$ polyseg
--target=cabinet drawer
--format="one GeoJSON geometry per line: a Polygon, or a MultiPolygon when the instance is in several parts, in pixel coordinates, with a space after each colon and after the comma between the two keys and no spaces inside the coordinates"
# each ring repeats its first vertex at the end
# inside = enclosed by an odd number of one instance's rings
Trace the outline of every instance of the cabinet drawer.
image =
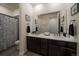
{"type": "Polygon", "coordinates": [[[49,39],[48,42],[48,44],[59,46],[65,46],[66,44],[66,43],[62,41],[54,40],[49,39]]]}
{"type": "Polygon", "coordinates": [[[54,40],[48,40],[48,44],[59,46],[64,47],[71,48],[77,50],[75,48],[77,47],[77,43],[71,42],[62,41],[54,40]]]}

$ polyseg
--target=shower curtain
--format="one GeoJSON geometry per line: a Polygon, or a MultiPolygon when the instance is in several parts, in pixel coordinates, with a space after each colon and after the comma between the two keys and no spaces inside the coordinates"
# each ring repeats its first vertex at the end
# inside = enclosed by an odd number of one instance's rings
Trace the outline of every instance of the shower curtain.
{"type": "Polygon", "coordinates": [[[18,38],[18,19],[15,18],[7,15],[1,14],[0,15],[0,51],[1,51],[10,47],[14,45],[15,42],[18,38]]]}

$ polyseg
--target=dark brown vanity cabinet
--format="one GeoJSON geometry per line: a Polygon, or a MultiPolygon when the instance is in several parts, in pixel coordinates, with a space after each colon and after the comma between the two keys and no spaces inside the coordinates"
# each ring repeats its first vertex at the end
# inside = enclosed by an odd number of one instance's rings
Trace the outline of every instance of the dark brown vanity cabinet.
{"type": "Polygon", "coordinates": [[[62,41],[49,39],[41,38],[33,37],[27,36],[27,48],[28,50],[42,55],[47,56],[70,56],[74,55],[72,56],[76,55],[76,51],[77,43],[73,42],[62,41]]]}

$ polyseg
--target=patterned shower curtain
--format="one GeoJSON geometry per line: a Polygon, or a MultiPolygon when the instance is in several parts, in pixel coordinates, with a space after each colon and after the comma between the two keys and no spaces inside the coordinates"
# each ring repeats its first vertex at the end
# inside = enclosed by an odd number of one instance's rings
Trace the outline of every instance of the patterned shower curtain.
{"type": "Polygon", "coordinates": [[[10,17],[6,15],[0,14],[0,51],[8,48],[14,45],[15,42],[18,38],[18,19],[16,19],[12,17],[10,17]]]}

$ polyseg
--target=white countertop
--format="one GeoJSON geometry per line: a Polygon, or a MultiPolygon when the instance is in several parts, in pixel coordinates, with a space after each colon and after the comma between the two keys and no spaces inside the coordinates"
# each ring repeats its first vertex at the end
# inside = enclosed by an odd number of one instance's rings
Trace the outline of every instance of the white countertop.
{"type": "Polygon", "coordinates": [[[73,38],[75,37],[70,36],[70,39],[69,37],[59,36],[52,34],[49,35],[51,36],[46,36],[43,34],[34,34],[28,33],[27,36],[36,37],[49,39],[56,40],[66,41],[71,42],[76,42],[77,44],[77,39],[73,38]]]}

